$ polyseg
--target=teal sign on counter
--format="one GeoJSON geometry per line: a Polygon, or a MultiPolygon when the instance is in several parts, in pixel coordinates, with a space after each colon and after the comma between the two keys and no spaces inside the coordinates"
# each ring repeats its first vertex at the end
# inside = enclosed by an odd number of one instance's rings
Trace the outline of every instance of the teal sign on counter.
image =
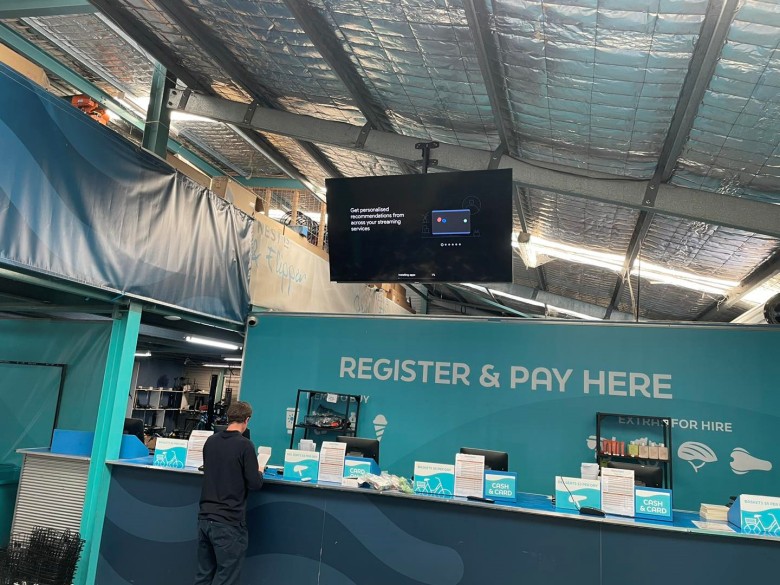
{"type": "Polygon", "coordinates": [[[443,496],[452,496],[454,492],[455,477],[454,472],[455,466],[451,464],[447,464],[424,462],[417,461],[414,466],[414,477],[413,488],[416,493],[443,496]]]}
{"type": "Polygon", "coordinates": [[[728,522],[740,528],[743,533],[754,534],[768,534],[776,536],[780,535],[780,497],[776,497],[742,494],[732,505],[728,514],[728,522]]]}
{"type": "Polygon", "coordinates": [[[344,459],[344,473],[343,477],[348,478],[359,478],[367,473],[378,475],[380,471],[378,466],[374,460],[370,458],[355,457],[351,456],[346,456],[344,459]]]}
{"type": "Polygon", "coordinates": [[[504,472],[489,470],[485,471],[484,497],[496,500],[513,501],[517,501],[516,486],[517,473],[513,472],[504,472]]]}
{"type": "Polygon", "coordinates": [[[153,466],[179,469],[183,469],[185,465],[188,447],[188,441],[179,439],[162,438],[158,438],[156,442],[153,461],[153,466]]]}
{"type": "Polygon", "coordinates": [[[289,449],[285,450],[284,467],[284,479],[290,481],[304,482],[317,480],[319,468],[319,453],[314,451],[308,451],[289,449]]]}
{"type": "Polygon", "coordinates": [[[672,506],[672,490],[656,488],[635,487],[635,517],[667,521],[672,521],[673,517],[672,506]]]}
{"type": "Polygon", "coordinates": [[[562,509],[577,510],[582,507],[601,508],[601,481],[597,480],[555,476],[555,492],[556,498],[555,505],[556,509],[562,509]]]}

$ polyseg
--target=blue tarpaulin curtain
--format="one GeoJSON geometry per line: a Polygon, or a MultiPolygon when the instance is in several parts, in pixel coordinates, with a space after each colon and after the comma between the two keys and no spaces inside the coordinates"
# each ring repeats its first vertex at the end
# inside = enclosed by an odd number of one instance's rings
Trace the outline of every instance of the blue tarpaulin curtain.
{"type": "Polygon", "coordinates": [[[89,285],[161,302],[221,318],[242,322],[249,305],[248,274],[252,219],[154,156],[89,118],[66,101],[53,96],[0,63],[0,263],[21,266],[89,285]]]}

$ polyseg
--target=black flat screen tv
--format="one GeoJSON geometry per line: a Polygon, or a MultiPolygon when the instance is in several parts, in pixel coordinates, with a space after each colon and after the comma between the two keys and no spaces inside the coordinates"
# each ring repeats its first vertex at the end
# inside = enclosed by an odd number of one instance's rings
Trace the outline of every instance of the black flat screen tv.
{"type": "Polygon", "coordinates": [[[510,169],[335,179],[326,179],[330,268],[331,282],[468,282],[495,283],[512,281],[512,178],[510,169]]]}

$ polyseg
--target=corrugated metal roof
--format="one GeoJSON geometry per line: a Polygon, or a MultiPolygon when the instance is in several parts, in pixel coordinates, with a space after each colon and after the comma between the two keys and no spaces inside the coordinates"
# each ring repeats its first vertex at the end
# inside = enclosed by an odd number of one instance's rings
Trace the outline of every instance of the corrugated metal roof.
{"type": "MultiPolygon", "coordinates": [[[[283,0],[184,0],[174,5],[158,0],[122,0],[116,3],[176,65],[189,73],[199,86],[227,99],[248,103],[254,95],[278,109],[361,126],[369,115],[357,108],[369,103],[396,133],[490,151],[499,146],[499,122],[511,155],[530,161],[558,163],[575,175],[582,170],[599,171],[616,178],[649,179],[655,172],[708,9],[708,0],[473,0],[473,4],[488,24],[478,37],[469,0],[308,0],[306,6],[318,13],[336,47],[327,59],[320,52],[322,38],[312,40],[283,0]],[[356,72],[358,85],[342,79],[344,69],[356,72]],[[498,112],[490,108],[489,89],[498,103],[498,112]],[[344,61],[334,70],[333,57],[344,61]],[[497,73],[500,82],[487,85],[497,73]],[[205,39],[192,32],[206,30],[205,39]]],[[[686,139],[671,179],[673,184],[780,204],[780,6],[773,0],[741,0],[701,103],[692,103],[693,123],[682,127],[686,139]]],[[[745,278],[780,247],[775,238],[692,220],[656,215],[649,224],[635,267],[655,267],[655,276],[631,277],[614,308],[631,313],[639,289],[639,314],[651,318],[692,319],[723,299],[727,291],[705,293],[662,281],[659,270],[735,283],[745,278]]],[[[521,231],[520,210],[533,237],[604,257],[602,269],[582,258],[548,259],[539,270],[527,269],[515,255],[514,283],[534,289],[543,274],[550,292],[607,308],[616,289],[617,275],[639,227],[639,211],[532,188],[522,192],[513,219],[516,231],[521,231]]],[[[5,22],[107,91],[143,92],[150,82],[151,61],[97,14],[5,22]]],[[[327,176],[385,175],[406,171],[397,161],[322,144],[310,146],[284,136],[264,134],[269,143],[320,191],[327,176]]],[[[278,169],[224,126],[202,122],[175,123],[174,130],[208,149],[204,156],[231,174],[257,175],[278,174],[278,169]]],[[[716,316],[722,321],[751,304],[743,300],[716,316]]],[[[300,207],[318,213],[320,204],[314,198],[300,207]]]]}

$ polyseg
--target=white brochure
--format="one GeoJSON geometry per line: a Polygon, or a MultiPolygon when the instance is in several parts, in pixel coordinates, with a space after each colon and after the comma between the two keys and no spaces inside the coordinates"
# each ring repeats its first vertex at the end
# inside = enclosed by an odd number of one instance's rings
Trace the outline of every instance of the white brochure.
{"type": "Polygon", "coordinates": [[[186,467],[200,467],[203,463],[203,448],[207,439],[214,433],[210,430],[193,430],[188,441],[188,447],[186,463],[186,467]]]}
{"type": "Polygon", "coordinates": [[[319,463],[318,482],[342,483],[344,468],[344,459],[346,451],[346,443],[324,441],[321,446],[319,463]]]}
{"type": "Polygon", "coordinates": [[[601,471],[601,506],[604,513],[625,516],[634,517],[635,513],[635,505],[634,490],[635,484],[634,471],[621,469],[604,467],[601,471]]]}
{"type": "Polygon", "coordinates": [[[455,465],[455,480],[454,495],[466,497],[470,496],[483,497],[484,489],[484,455],[456,454],[455,465]]]}

